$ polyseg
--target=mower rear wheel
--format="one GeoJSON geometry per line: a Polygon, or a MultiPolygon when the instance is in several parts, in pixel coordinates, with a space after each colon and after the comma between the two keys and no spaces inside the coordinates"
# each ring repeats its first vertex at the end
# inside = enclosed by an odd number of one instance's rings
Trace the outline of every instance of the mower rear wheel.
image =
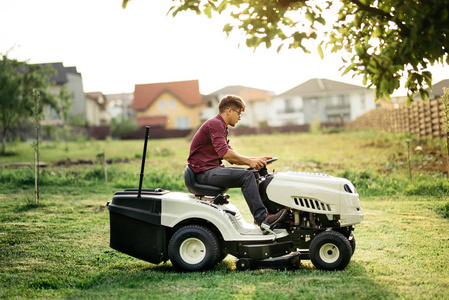
{"type": "Polygon", "coordinates": [[[211,269],[218,261],[220,253],[218,240],[214,233],[206,227],[198,225],[188,225],[177,230],[170,240],[168,247],[168,252],[170,260],[175,268],[190,271],[195,271],[211,269]]]}
{"type": "Polygon", "coordinates": [[[349,264],[352,254],[352,248],[348,239],[342,234],[338,232],[329,230],[331,231],[324,231],[313,238],[310,244],[309,253],[310,258],[315,267],[322,270],[342,270],[349,264]]]}

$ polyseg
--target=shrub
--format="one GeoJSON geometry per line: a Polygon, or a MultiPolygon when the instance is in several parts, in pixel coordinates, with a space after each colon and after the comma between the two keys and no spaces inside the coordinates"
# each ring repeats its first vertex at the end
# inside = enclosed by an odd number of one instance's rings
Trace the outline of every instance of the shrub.
{"type": "Polygon", "coordinates": [[[445,218],[449,218],[449,202],[445,202],[447,203],[441,204],[436,206],[435,211],[440,215],[445,218]]]}
{"type": "Polygon", "coordinates": [[[113,118],[111,121],[111,125],[112,135],[113,137],[120,138],[134,132],[139,129],[139,127],[133,120],[122,117],[120,118],[113,118]]]}
{"type": "Polygon", "coordinates": [[[346,170],[337,176],[345,178],[352,182],[356,188],[359,194],[366,196],[378,196],[393,195],[398,192],[398,181],[391,177],[384,178],[378,174],[372,172],[367,170],[359,171],[352,171],[346,170]]]}
{"type": "Polygon", "coordinates": [[[449,183],[444,179],[435,179],[431,181],[427,180],[423,180],[412,184],[410,184],[406,187],[404,191],[404,195],[409,196],[414,196],[412,195],[421,196],[433,196],[438,197],[445,196],[449,194],[449,183]]]}

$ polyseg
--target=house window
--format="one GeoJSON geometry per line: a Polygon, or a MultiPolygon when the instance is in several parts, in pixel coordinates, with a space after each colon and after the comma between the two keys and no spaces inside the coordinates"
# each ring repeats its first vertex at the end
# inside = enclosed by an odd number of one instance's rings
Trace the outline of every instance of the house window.
{"type": "Polygon", "coordinates": [[[337,100],[336,106],[342,107],[349,106],[349,96],[347,95],[338,95],[337,100]]]}
{"type": "Polygon", "coordinates": [[[307,97],[303,99],[304,105],[305,106],[307,106],[312,109],[313,109],[316,113],[319,100],[320,98],[320,102],[325,102],[328,100],[325,98],[311,97],[307,97]]]}
{"type": "Polygon", "coordinates": [[[190,127],[189,117],[178,117],[176,120],[176,128],[179,129],[189,129],[190,127]]]}
{"type": "Polygon", "coordinates": [[[365,96],[366,95],[362,94],[361,93],[360,98],[361,109],[364,110],[366,109],[366,105],[365,96]]]}
{"type": "Polygon", "coordinates": [[[293,112],[294,110],[293,100],[291,99],[286,99],[285,102],[285,113],[293,112]]]}
{"type": "Polygon", "coordinates": [[[333,97],[326,100],[326,108],[329,109],[340,109],[338,110],[345,109],[349,109],[350,107],[350,100],[348,95],[338,95],[335,97],[333,97]]]}
{"type": "Polygon", "coordinates": [[[318,99],[317,97],[306,97],[303,99],[304,103],[308,103],[309,105],[313,107],[317,105],[318,99]]]}
{"type": "Polygon", "coordinates": [[[328,115],[328,122],[339,123],[344,123],[346,121],[350,120],[350,118],[349,114],[340,114],[338,115],[328,115]]]}
{"type": "Polygon", "coordinates": [[[59,119],[59,115],[57,111],[53,108],[50,108],[50,118],[54,120],[55,119],[59,119]]]}
{"type": "Polygon", "coordinates": [[[174,109],[176,107],[176,103],[174,99],[170,99],[169,102],[169,107],[170,109],[174,109]]]}
{"type": "Polygon", "coordinates": [[[164,100],[160,100],[159,103],[159,109],[161,109],[161,110],[165,109],[165,104],[164,100]]]}

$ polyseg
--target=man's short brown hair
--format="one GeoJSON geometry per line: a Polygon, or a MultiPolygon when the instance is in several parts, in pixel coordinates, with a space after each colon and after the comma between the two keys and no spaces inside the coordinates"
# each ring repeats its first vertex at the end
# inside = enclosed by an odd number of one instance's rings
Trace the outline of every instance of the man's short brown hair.
{"type": "Polygon", "coordinates": [[[218,108],[219,108],[219,112],[222,113],[226,110],[226,108],[240,109],[242,113],[246,109],[246,104],[242,98],[238,96],[232,95],[227,95],[220,100],[218,108]]]}

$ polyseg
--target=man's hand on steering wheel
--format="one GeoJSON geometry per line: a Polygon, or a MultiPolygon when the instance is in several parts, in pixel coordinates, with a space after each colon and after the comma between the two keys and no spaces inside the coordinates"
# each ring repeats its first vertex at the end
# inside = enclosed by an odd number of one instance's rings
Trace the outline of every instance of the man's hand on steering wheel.
{"type": "Polygon", "coordinates": [[[263,158],[265,157],[262,157],[258,158],[250,158],[250,160],[249,167],[253,169],[258,170],[264,167],[265,167],[266,163],[266,159],[263,158]]]}
{"type": "Polygon", "coordinates": [[[263,157],[259,157],[251,158],[250,167],[256,170],[259,170],[265,167],[266,167],[266,165],[272,162],[277,160],[277,158],[273,158],[269,156],[265,156],[263,157]]]}

